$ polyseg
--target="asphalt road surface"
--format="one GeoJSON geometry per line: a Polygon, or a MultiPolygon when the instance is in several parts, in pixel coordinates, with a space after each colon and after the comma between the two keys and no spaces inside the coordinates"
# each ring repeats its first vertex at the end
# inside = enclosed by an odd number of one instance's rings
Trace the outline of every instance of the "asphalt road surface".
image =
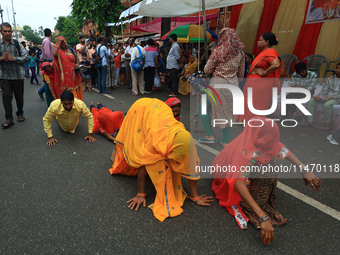
{"type": "MultiPolygon", "coordinates": [[[[110,157],[115,145],[97,134],[95,143],[89,143],[83,140],[87,133],[87,121],[82,116],[75,134],[64,133],[54,119],[52,125],[54,136],[60,142],[54,147],[46,147],[47,137],[43,129],[42,119],[47,109],[45,101],[41,101],[36,92],[39,87],[25,80],[25,103],[24,107],[26,122],[17,123],[8,130],[0,130],[0,166],[0,254],[146,254],[150,253],[163,254],[338,254],[340,235],[340,199],[339,192],[340,178],[322,178],[323,188],[316,193],[309,187],[305,187],[302,179],[280,179],[277,206],[281,213],[288,218],[288,223],[282,227],[275,228],[275,242],[267,247],[261,243],[260,232],[249,226],[247,230],[240,230],[232,216],[215,201],[210,207],[200,207],[187,200],[183,205],[184,213],[176,218],[168,218],[162,223],[155,219],[149,209],[143,208],[136,212],[127,208],[126,201],[135,196],[137,189],[137,181],[136,177],[111,176],[108,170],[112,164],[110,157]]],[[[332,164],[340,163],[340,147],[330,145],[326,139],[328,132],[310,128],[298,127],[290,130],[281,129],[281,141],[294,151],[299,158],[305,163],[332,164]]],[[[134,101],[141,97],[131,96],[131,91],[123,87],[113,91],[112,98],[93,92],[84,92],[85,104],[100,102],[111,109],[126,112],[134,101]]],[[[197,146],[202,165],[209,165],[222,147],[216,143],[210,146],[197,146]]],[[[180,97],[183,103],[181,119],[188,129],[190,124],[189,97],[180,97]]],[[[199,194],[212,195],[210,178],[202,178],[199,182],[199,194]]],[[[152,203],[156,193],[149,179],[146,187],[148,204],[152,203]]],[[[149,95],[163,100],[167,98],[167,92],[160,92],[149,95]]],[[[204,135],[200,126],[197,132],[193,133],[195,140],[204,135]]],[[[235,137],[243,130],[239,127],[232,129],[232,137],[235,137]]],[[[4,110],[1,105],[0,110],[1,124],[4,119],[4,110]]],[[[182,184],[189,190],[185,179],[182,184]]]]}

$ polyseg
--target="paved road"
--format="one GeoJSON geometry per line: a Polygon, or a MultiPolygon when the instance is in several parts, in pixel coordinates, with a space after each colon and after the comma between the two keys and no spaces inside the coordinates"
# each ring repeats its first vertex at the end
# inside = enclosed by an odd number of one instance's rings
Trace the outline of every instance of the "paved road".
{"type": "MultiPolygon", "coordinates": [[[[84,141],[87,131],[86,119],[82,118],[75,135],[63,133],[55,121],[52,125],[55,137],[59,140],[59,145],[52,147],[45,146],[47,138],[43,130],[42,118],[46,110],[46,103],[38,98],[36,91],[38,87],[25,81],[25,123],[16,123],[10,130],[0,130],[0,157],[1,161],[0,182],[0,254],[144,254],[148,253],[171,254],[318,254],[337,254],[340,235],[340,221],[308,204],[279,189],[278,194],[278,208],[289,220],[287,225],[276,229],[276,238],[274,243],[268,247],[260,242],[260,233],[251,226],[245,231],[240,230],[232,217],[216,202],[209,208],[198,207],[187,200],[183,206],[184,212],[181,216],[166,220],[162,223],[155,219],[150,210],[144,208],[136,213],[127,208],[126,201],[136,194],[136,178],[123,176],[111,176],[108,171],[111,165],[110,157],[114,144],[97,135],[96,143],[91,144],[84,141]]],[[[298,128],[291,130],[281,130],[282,141],[290,148],[305,162],[334,164],[339,162],[340,148],[332,146],[325,140],[326,132],[310,128],[298,128]]],[[[304,186],[301,179],[281,179],[280,182],[336,210],[335,214],[340,212],[339,179],[323,179],[323,188],[317,193],[304,186]]],[[[123,87],[113,92],[114,99],[92,92],[85,92],[85,103],[100,102],[112,109],[126,111],[137,98],[132,96],[130,91],[123,87]]],[[[214,150],[221,150],[220,145],[213,145],[206,149],[198,147],[202,165],[211,162],[214,157],[214,150]]],[[[182,119],[186,126],[190,128],[189,98],[185,97],[183,103],[182,119]]],[[[202,179],[199,183],[200,193],[211,194],[211,179],[202,179]]],[[[148,203],[152,202],[155,192],[149,180],[147,184],[148,203]]],[[[167,95],[164,91],[151,95],[164,100],[167,95]]],[[[240,127],[232,130],[233,138],[242,131],[240,127]]],[[[0,106],[0,116],[3,121],[4,111],[0,106]]],[[[198,138],[204,133],[196,132],[193,137],[198,138]]],[[[184,183],[188,191],[188,184],[184,183]]]]}

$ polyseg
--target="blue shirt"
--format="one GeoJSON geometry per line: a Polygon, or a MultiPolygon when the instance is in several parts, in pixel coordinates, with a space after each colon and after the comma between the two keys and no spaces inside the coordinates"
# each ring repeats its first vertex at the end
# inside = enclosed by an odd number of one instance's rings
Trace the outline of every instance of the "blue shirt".
{"type": "Polygon", "coordinates": [[[28,58],[29,60],[29,67],[31,68],[32,67],[36,67],[36,59],[38,58],[29,56],[28,58]]]}
{"type": "Polygon", "coordinates": [[[107,60],[107,59],[110,55],[110,51],[108,50],[107,50],[106,46],[99,44],[98,43],[97,48],[98,50],[100,47],[100,51],[99,54],[102,59],[102,66],[106,66],[108,65],[107,60]]]}
{"type": "Polygon", "coordinates": [[[149,67],[155,67],[155,58],[158,54],[157,49],[153,47],[148,46],[146,47],[145,48],[146,54],[145,59],[145,63],[144,68],[149,67]]]}

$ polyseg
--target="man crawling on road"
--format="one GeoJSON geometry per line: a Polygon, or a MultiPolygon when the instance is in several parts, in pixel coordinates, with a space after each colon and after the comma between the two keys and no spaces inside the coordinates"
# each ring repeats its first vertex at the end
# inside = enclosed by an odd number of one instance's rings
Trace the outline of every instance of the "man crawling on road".
{"type": "Polygon", "coordinates": [[[82,100],[76,99],[71,91],[65,91],[61,94],[61,98],[53,101],[47,111],[43,119],[44,129],[48,137],[47,145],[51,146],[55,145],[58,141],[53,136],[51,125],[52,120],[55,116],[59,124],[63,131],[67,132],[74,133],[78,125],[79,121],[80,114],[88,119],[88,135],[84,138],[90,142],[94,142],[97,140],[93,137],[93,133],[94,121],[93,116],[90,111],[82,100]]]}

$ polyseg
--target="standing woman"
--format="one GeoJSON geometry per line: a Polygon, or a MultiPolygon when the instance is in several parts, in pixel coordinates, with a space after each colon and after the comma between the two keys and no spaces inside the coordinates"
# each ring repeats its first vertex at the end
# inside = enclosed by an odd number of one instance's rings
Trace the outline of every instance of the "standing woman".
{"type": "Polygon", "coordinates": [[[278,53],[271,47],[278,44],[278,41],[274,33],[264,33],[259,39],[257,43],[258,47],[262,49],[262,51],[253,61],[249,71],[248,78],[245,85],[244,89],[245,107],[245,114],[237,117],[237,121],[249,120],[256,115],[249,111],[249,108],[247,103],[248,93],[248,88],[252,88],[253,97],[253,105],[256,110],[265,110],[269,109],[272,99],[272,88],[276,87],[280,90],[280,84],[278,78],[280,78],[279,70],[280,64],[278,53]]]}
{"type": "Polygon", "coordinates": [[[65,38],[61,36],[59,36],[55,47],[53,51],[53,66],[55,74],[54,81],[54,86],[56,90],[56,98],[60,98],[61,93],[66,90],[71,91],[74,95],[74,97],[78,99],[83,100],[83,94],[81,84],[82,79],[80,73],[76,73],[74,69],[76,62],[76,58],[74,54],[70,50],[68,47],[67,42],[65,38]]]}
{"type": "MultiPolygon", "coordinates": [[[[242,78],[244,76],[245,64],[245,56],[242,50],[244,48],[244,44],[240,40],[237,34],[233,29],[225,28],[219,33],[218,40],[218,45],[216,46],[204,68],[204,73],[208,75],[212,74],[212,78],[210,86],[214,87],[214,85],[223,84],[230,84],[239,87],[238,78],[242,78]]],[[[205,138],[200,138],[198,142],[205,143],[214,143],[215,139],[212,128],[211,121],[214,119],[221,119],[228,120],[228,123],[224,124],[215,124],[215,126],[223,129],[223,137],[221,141],[222,147],[229,143],[231,128],[229,124],[231,119],[233,118],[233,111],[232,107],[233,103],[233,98],[231,92],[225,88],[215,88],[220,97],[222,102],[222,106],[218,105],[216,106],[210,96],[208,103],[208,115],[201,115],[201,117],[206,134],[205,138]]]]}

